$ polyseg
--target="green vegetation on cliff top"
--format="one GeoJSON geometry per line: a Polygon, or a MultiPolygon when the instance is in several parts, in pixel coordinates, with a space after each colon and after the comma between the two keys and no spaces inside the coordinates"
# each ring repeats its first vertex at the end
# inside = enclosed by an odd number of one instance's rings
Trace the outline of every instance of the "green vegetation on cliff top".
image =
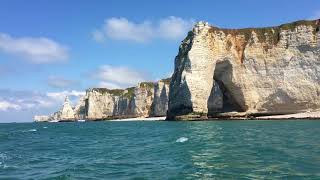
{"type": "Polygon", "coordinates": [[[92,91],[94,91],[98,92],[102,94],[108,93],[112,95],[117,96],[127,97],[129,99],[133,97],[134,95],[134,91],[135,87],[129,87],[131,88],[121,89],[115,89],[99,88],[92,88],[92,91]]]}
{"type": "Polygon", "coordinates": [[[235,35],[235,36],[239,35],[243,35],[245,39],[245,41],[247,41],[251,38],[252,30],[256,33],[258,38],[260,42],[264,42],[272,44],[277,44],[280,38],[280,31],[283,30],[287,30],[294,31],[297,26],[301,26],[303,25],[307,26],[311,26],[314,28],[313,33],[316,34],[319,30],[320,24],[319,20],[310,20],[312,21],[304,20],[300,20],[302,21],[298,21],[290,23],[283,24],[279,26],[269,27],[257,28],[253,28],[233,29],[227,29],[215,27],[211,26],[213,27],[208,31],[211,32],[222,31],[227,34],[235,35]],[[267,40],[268,37],[268,42],[267,40]]]}
{"type": "Polygon", "coordinates": [[[163,82],[166,84],[170,84],[171,78],[166,78],[164,79],[159,80],[163,82]]]}
{"type": "Polygon", "coordinates": [[[148,88],[149,89],[154,88],[155,83],[153,82],[141,82],[139,85],[140,88],[148,88]]]}
{"type": "Polygon", "coordinates": [[[124,92],[123,97],[125,97],[129,99],[132,99],[130,98],[134,97],[135,93],[134,95],[135,87],[129,87],[131,88],[127,88],[125,94],[124,92]]]}
{"type": "Polygon", "coordinates": [[[120,96],[124,91],[123,89],[114,89],[100,88],[92,88],[92,90],[103,94],[108,93],[116,96],[120,96]]]}

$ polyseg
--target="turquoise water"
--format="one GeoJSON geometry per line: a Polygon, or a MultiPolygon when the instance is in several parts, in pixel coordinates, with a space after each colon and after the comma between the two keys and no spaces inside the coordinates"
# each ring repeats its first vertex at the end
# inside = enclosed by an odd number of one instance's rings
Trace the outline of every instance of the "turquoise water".
{"type": "Polygon", "coordinates": [[[36,123],[0,124],[0,179],[320,179],[320,121],[204,121],[200,122],[108,122],[64,123],[36,123]]]}

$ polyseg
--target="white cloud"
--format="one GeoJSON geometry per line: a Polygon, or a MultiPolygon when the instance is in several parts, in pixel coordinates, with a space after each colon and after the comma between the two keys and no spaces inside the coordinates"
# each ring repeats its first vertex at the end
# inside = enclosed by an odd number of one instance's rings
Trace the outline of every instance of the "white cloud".
{"type": "Polygon", "coordinates": [[[64,61],[68,59],[68,51],[66,47],[50,39],[42,37],[36,38],[30,37],[26,37],[16,38],[4,33],[0,33],[0,51],[10,54],[16,55],[26,59],[34,63],[45,63],[60,62],[64,61]]]}
{"type": "Polygon", "coordinates": [[[136,23],[128,21],[126,18],[110,18],[105,21],[104,29],[104,33],[105,31],[107,37],[118,40],[130,40],[140,42],[144,42],[148,40],[152,37],[154,32],[152,28],[151,23],[148,22],[136,23]]]}
{"type": "Polygon", "coordinates": [[[101,81],[98,85],[98,87],[102,88],[115,89],[121,89],[122,87],[117,84],[105,81],[101,81]]]}
{"type": "Polygon", "coordinates": [[[100,80],[101,82],[100,81],[99,87],[104,87],[113,89],[116,88],[123,88],[136,85],[137,83],[145,81],[150,80],[150,76],[146,73],[126,67],[122,66],[116,66],[104,65],[99,68],[93,73],[92,77],[100,80]]]}
{"type": "Polygon", "coordinates": [[[136,23],[128,20],[128,19],[122,17],[118,18],[111,18],[107,19],[100,30],[95,30],[92,34],[95,41],[101,42],[108,38],[116,40],[125,40],[139,42],[145,42],[155,38],[162,38],[170,40],[176,40],[184,37],[191,28],[195,21],[191,19],[183,19],[179,17],[170,16],[166,18],[161,19],[157,22],[153,23],[149,21],[144,21],[140,23],[136,23]]]}
{"type": "Polygon", "coordinates": [[[74,86],[78,84],[79,82],[74,80],[66,79],[62,77],[54,76],[50,76],[48,79],[48,85],[55,88],[65,88],[74,86]]]}
{"type": "Polygon", "coordinates": [[[159,36],[161,36],[168,39],[178,39],[184,37],[182,36],[186,36],[186,33],[191,30],[192,25],[193,27],[194,21],[192,20],[185,20],[181,18],[172,16],[168,17],[168,18],[160,20],[159,25],[159,36]]]}
{"type": "Polygon", "coordinates": [[[68,96],[72,98],[73,97],[78,97],[78,98],[86,94],[84,93],[86,92],[81,91],[77,91],[73,90],[72,91],[68,91],[54,92],[50,92],[46,93],[46,97],[47,96],[52,99],[58,100],[59,101],[63,101],[66,96],[68,96]]]}
{"type": "Polygon", "coordinates": [[[18,105],[7,101],[0,101],[0,111],[6,111],[10,109],[15,110],[19,110],[22,108],[18,105]]]}

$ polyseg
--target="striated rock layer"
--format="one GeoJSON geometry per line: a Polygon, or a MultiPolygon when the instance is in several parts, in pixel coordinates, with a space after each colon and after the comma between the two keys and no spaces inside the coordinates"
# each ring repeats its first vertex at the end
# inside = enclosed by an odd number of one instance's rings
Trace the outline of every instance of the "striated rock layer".
{"type": "Polygon", "coordinates": [[[313,21],[300,21],[275,27],[263,28],[231,29],[222,29],[210,26],[206,23],[199,22],[182,42],[175,60],[175,66],[170,85],[169,100],[167,119],[185,119],[208,118],[223,116],[252,116],[295,113],[315,110],[320,108],[320,45],[319,20],[313,21]]]}

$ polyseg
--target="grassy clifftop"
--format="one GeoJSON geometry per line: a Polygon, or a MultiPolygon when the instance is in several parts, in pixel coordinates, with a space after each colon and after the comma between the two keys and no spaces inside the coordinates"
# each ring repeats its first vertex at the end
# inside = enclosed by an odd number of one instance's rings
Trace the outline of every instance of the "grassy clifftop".
{"type": "Polygon", "coordinates": [[[247,41],[250,39],[252,32],[255,32],[260,42],[271,43],[273,44],[277,44],[279,40],[279,35],[281,30],[287,30],[294,31],[297,26],[304,26],[302,25],[308,26],[312,26],[313,28],[313,33],[315,34],[319,31],[320,25],[320,24],[319,20],[299,20],[301,21],[297,21],[290,23],[283,24],[279,26],[268,27],[258,28],[253,28],[233,29],[228,29],[220,28],[212,26],[209,32],[215,32],[222,31],[226,34],[230,34],[234,36],[241,35],[245,36],[245,41],[247,41]],[[268,42],[267,41],[267,36],[269,40],[268,42]]]}

